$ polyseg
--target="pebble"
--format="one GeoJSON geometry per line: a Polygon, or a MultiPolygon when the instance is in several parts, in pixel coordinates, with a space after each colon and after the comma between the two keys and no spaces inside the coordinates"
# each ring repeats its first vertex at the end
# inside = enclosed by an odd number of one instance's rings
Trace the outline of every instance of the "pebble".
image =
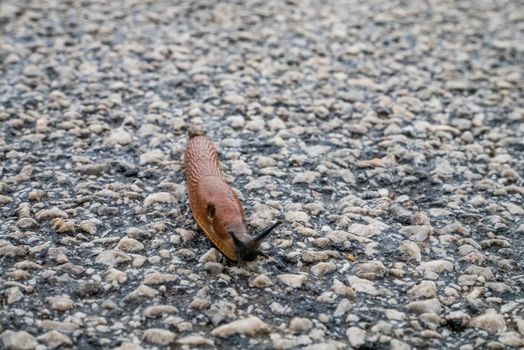
{"type": "Polygon", "coordinates": [[[9,196],[5,195],[0,195],[0,204],[4,204],[5,205],[9,204],[13,202],[13,198],[9,196]]]}
{"type": "Polygon", "coordinates": [[[46,258],[56,263],[61,264],[67,263],[69,260],[66,254],[67,250],[65,247],[58,247],[56,248],[49,248],[47,251],[46,258]]]}
{"type": "Polygon", "coordinates": [[[378,293],[378,289],[377,289],[372,281],[366,279],[362,279],[358,277],[354,276],[349,276],[348,280],[352,289],[358,293],[363,293],[371,295],[377,295],[378,293]]]}
{"type": "Polygon", "coordinates": [[[164,315],[164,314],[175,313],[178,311],[175,306],[167,305],[154,305],[148,307],[144,309],[143,313],[144,317],[149,318],[153,318],[164,315]]]}
{"type": "Polygon", "coordinates": [[[255,120],[251,120],[246,123],[244,128],[248,130],[254,131],[258,131],[262,130],[265,126],[265,124],[264,120],[260,119],[253,119],[255,120]]]}
{"type": "Polygon", "coordinates": [[[162,273],[157,271],[152,270],[147,273],[144,278],[143,283],[146,285],[157,285],[166,283],[171,282],[176,280],[177,276],[173,274],[162,273]]]}
{"type": "Polygon", "coordinates": [[[47,300],[51,306],[51,308],[56,310],[60,312],[64,312],[73,308],[73,302],[68,295],[57,295],[59,296],[49,297],[48,296],[47,300]]]}
{"type": "Polygon", "coordinates": [[[16,303],[24,298],[24,296],[19,287],[10,287],[12,288],[8,288],[5,292],[6,300],[7,304],[12,304],[16,303]]]}
{"type": "Polygon", "coordinates": [[[360,278],[371,280],[381,279],[386,274],[387,270],[383,264],[379,261],[371,261],[360,264],[357,268],[356,275],[360,278]]]}
{"type": "Polygon", "coordinates": [[[338,305],[337,306],[333,314],[334,317],[340,317],[347,313],[350,309],[351,311],[352,306],[351,302],[347,299],[342,299],[338,305]]]}
{"type": "Polygon", "coordinates": [[[251,316],[246,318],[229,323],[218,327],[212,330],[211,333],[212,335],[217,337],[226,338],[232,335],[239,334],[243,334],[249,336],[253,336],[259,333],[265,333],[269,331],[270,327],[260,319],[255,316],[251,316]]]}
{"type": "Polygon", "coordinates": [[[392,339],[390,343],[391,349],[394,350],[410,350],[411,348],[408,344],[402,341],[396,339],[392,339]]]}
{"type": "Polygon", "coordinates": [[[382,230],[387,226],[375,224],[364,225],[362,224],[353,224],[348,228],[348,232],[353,233],[359,236],[370,238],[377,235],[382,232],[382,230]]]}
{"type": "Polygon", "coordinates": [[[95,260],[96,263],[102,264],[110,266],[115,266],[128,262],[129,262],[133,259],[128,255],[126,254],[116,250],[106,250],[97,255],[97,256],[95,260]]]}
{"type": "Polygon", "coordinates": [[[436,166],[433,171],[434,173],[443,177],[449,177],[453,175],[455,170],[451,165],[449,161],[445,159],[439,158],[436,162],[436,166]]]}
{"type": "Polygon", "coordinates": [[[327,251],[307,251],[302,254],[301,260],[306,263],[311,263],[322,262],[328,260],[330,255],[327,251]]]}
{"type": "Polygon", "coordinates": [[[6,241],[0,240],[0,256],[7,256],[12,258],[17,257],[21,257],[27,254],[27,249],[23,247],[16,246],[6,241]]]}
{"type": "Polygon", "coordinates": [[[144,246],[142,243],[135,239],[127,237],[124,237],[119,241],[117,245],[117,249],[130,253],[138,252],[144,250],[144,246]]]}
{"type": "Polygon", "coordinates": [[[418,262],[420,262],[422,258],[420,248],[418,247],[416,243],[410,241],[406,241],[400,245],[398,249],[408,260],[414,260],[418,262]]]}
{"type": "Polygon", "coordinates": [[[458,329],[462,329],[466,327],[469,323],[471,319],[470,315],[462,311],[454,311],[445,316],[446,321],[447,320],[448,324],[451,324],[452,328],[458,329]]]}
{"type": "Polygon", "coordinates": [[[230,302],[218,301],[220,302],[213,303],[205,313],[211,320],[211,322],[215,325],[219,324],[227,319],[234,318],[231,316],[235,314],[236,306],[230,302]]]}
{"type": "Polygon", "coordinates": [[[311,267],[311,273],[316,276],[323,276],[336,270],[337,267],[335,263],[331,262],[320,262],[311,267]]]}
{"type": "Polygon", "coordinates": [[[211,274],[217,274],[221,273],[224,269],[225,268],[223,264],[219,263],[211,262],[206,262],[204,265],[204,270],[211,274]]]}
{"type": "Polygon", "coordinates": [[[411,240],[418,242],[420,242],[424,241],[428,238],[432,231],[432,227],[428,225],[418,225],[414,226],[406,226],[401,229],[401,233],[411,240]]]}
{"type": "Polygon", "coordinates": [[[442,306],[440,302],[436,297],[431,299],[416,301],[412,302],[406,305],[406,307],[409,311],[414,312],[418,314],[429,313],[433,313],[439,315],[442,310],[442,306]]]}
{"type": "Polygon", "coordinates": [[[296,174],[293,180],[293,184],[301,184],[299,183],[307,184],[311,184],[316,180],[319,175],[317,172],[307,171],[309,172],[304,172],[296,174]]]}
{"type": "Polygon", "coordinates": [[[498,294],[508,293],[513,291],[513,288],[502,282],[489,282],[485,283],[485,285],[492,293],[497,295],[498,294]]]}
{"type": "Polygon", "coordinates": [[[109,268],[105,273],[105,281],[106,281],[110,283],[116,283],[121,284],[126,282],[128,277],[126,273],[122,271],[118,270],[114,268],[109,268]]]}
{"type": "Polygon", "coordinates": [[[57,331],[53,330],[45,333],[37,337],[37,340],[46,344],[49,348],[53,349],[63,347],[68,347],[73,345],[72,340],[68,336],[57,331]]]}
{"type": "Polygon", "coordinates": [[[157,192],[159,193],[154,193],[147,196],[144,201],[144,207],[150,207],[151,205],[158,204],[169,204],[176,203],[176,198],[171,194],[167,192],[157,192]]]}
{"type": "Polygon", "coordinates": [[[507,328],[505,320],[503,316],[499,314],[493,309],[489,309],[483,314],[475,317],[469,322],[469,326],[473,328],[479,328],[491,333],[505,332],[507,328]]]}
{"type": "Polygon", "coordinates": [[[487,202],[485,198],[480,195],[475,195],[470,201],[471,204],[477,207],[480,207],[486,205],[487,202]]]}
{"type": "Polygon", "coordinates": [[[55,219],[51,220],[51,224],[54,230],[58,233],[75,233],[76,230],[74,221],[70,220],[65,220],[61,218],[53,218],[55,219]]]}
{"type": "Polygon", "coordinates": [[[68,218],[68,214],[65,212],[61,210],[56,207],[54,207],[50,209],[44,209],[36,213],[35,218],[40,221],[43,220],[48,220],[58,218],[68,218]]]}
{"type": "Polygon", "coordinates": [[[452,262],[445,260],[439,259],[421,263],[419,266],[420,269],[426,272],[437,273],[442,273],[446,271],[450,272],[454,270],[454,266],[452,262]]]}
{"type": "Polygon", "coordinates": [[[232,128],[237,129],[241,128],[245,125],[245,121],[244,117],[239,115],[234,115],[236,116],[231,116],[227,117],[227,121],[232,128]]]}
{"type": "Polygon", "coordinates": [[[99,294],[101,291],[101,287],[99,283],[97,282],[86,282],[82,281],[78,283],[78,284],[74,289],[74,294],[84,298],[88,297],[92,297],[99,294]]]}
{"type": "Polygon", "coordinates": [[[278,275],[277,278],[280,282],[289,287],[294,288],[292,289],[300,288],[306,283],[308,279],[306,275],[300,274],[281,274],[283,275],[278,275]]]}
{"type": "Polygon", "coordinates": [[[37,326],[42,329],[45,330],[57,330],[64,333],[72,333],[76,331],[79,327],[79,325],[75,323],[65,321],[63,322],[44,320],[45,321],[41,321],[37,322],[37,326]]]}
{"type": "Polygon", "coordinates": [[[520,347],[524,346],[524,341],[522,337],[520,336],[518,332],[510,331],[511,332],[506,332],[501,334],[498,339],[504,345],[516,348],[520,348],[520,347]]]}
{"type": "Polygon", "coordinates": [[[270,304],[270,308],[273,313],[279,315],[285,314],[289,309],[280,304],[276,302],[274,302],[270,304]]]}
{"type": "Polygon", "coordinates": [[[249,279],[249,285],[250,287],[263,288],[270,287],[274,285],[268,276],[264,274],[259,274],[249,279]]]}
{"type": "Polygon", "coordinates": [[[145,331],[142,338],[145,341],[152,344],[162,346],[167,346],[175,342],[175,334],[169,330],[156,328],[150,328],[145,331]]]}
{"type": "Polygon", "coordinates": [[[350,345],[355,348],[359,348],[363,346],[365,344],[366,332],[366,331],[360,328],[356,327],[351,327],[347,329],[346,334],[347,337],[350,345]]]}
{"type": "Polygon", "coordinates": [[[300,222],[306,224],[310,221],[310,217],[306,212],[300,211],[293,211],[285,213],[285,217],[286,221],[295,222],[300,222]]]}
{"type": "Polygon", "coordinates": [[[296,334],[305,332],[309,330],[313,327],[313,323],[311,320],[307,318],[295,317],[290,322],[288,328],[291,332],[296,334]]]}
{"type": "Polygon", "coordinates": [[[252,175],[252,171],[250,167],[247,163],[242,160],[235,160],[232,162],[231,169],[232,173],[236,175],[248,175],[246,176],[252,175]]]}
{"type": "Polygon", "coordinates": [[[270,167],[275,166],[276,162],[273,158],[270,157],[260,156],[256,158],[256,163],[255,163],[258,168],[266,168],[270,167]]]}
{"type": "Polygon", "coordinates": [[[86,175],[101,176],[108,171],[108,164],[106,163],[97,163],[95,164],[89,164],[78,166],[77,169],[80,173],[82,173],[86,175]]]}
{"type": "Polygon", "coordinates": [[[129,303],[134,301],[138,299],[144,298],[151,299],[155,297],[155,296],[160,293],[156,290],[152,288],[145,285],[141,285],[127,295],[126,296],[123,300],[124,302],[129,303]]]}
{"type": "Polygon", "coordinates": [[[16,224],[16,226],[23,230],[25,229],[29,229],[35,227],[39,226],[38,225],[37,221],[31,218],[23,218],[19,220],[18,220],[16,224]]]}
{"type": "Polygon", "coordinates": [[[97,227],[102,223],[101,221],[95,218],[91,218],[93,219],[82,220],[77,226],[77,230],[78,229],[81,231],[92,235],[96,234],[97,227]]]}
{"type": "Polygon", "coordinates": [[[413,298],[433,298],[437,296],[437,286],[435,282],[433,281],[422,281],[422,282],[408,290],[408,295],[413,298]]]}
{"type": "Polygon", "coordinates": [[[197,335],[190,335],[177,339],[176,342],[178,344],[185,345],[194,347],[197,346],[209,346],[214,347],[215,345],[213,340],[197,335]]]}
{"type": "Polygon", "coordinates": [[[141,166],[152,163],[160,163],[165,160],[165,156],[161,150],[152,150],[147,152],[146,152],[141,155],[139,161],[139,165],[141,166]]]}
{"type": "Polygon", "coordinates": [[[0,334],[0,338],[2,341],[4,348],[8,350],[28,350],[35,349],[38,344],[36,340],[32,335],[25,331],[18,331],[6,330],[0,334]]]}
{"type": "Polygon", "coordinates": [[[128,342],[124,342],[119,346],[114,348],[114,350],[143,350],[143,349],[140,345],[128,342]]]}

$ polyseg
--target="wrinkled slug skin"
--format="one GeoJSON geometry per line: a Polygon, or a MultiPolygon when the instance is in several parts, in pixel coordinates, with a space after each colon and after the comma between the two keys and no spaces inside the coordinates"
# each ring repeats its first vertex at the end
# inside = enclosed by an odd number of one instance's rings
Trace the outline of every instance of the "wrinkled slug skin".
{"type": "Polygon", "coordinates": [[[244,213],[237,195],[225,181],[220,169],[217,152],[212,142],[205,136],[194,136],[188,140],[184,156],[185,162],[185,175],[190,207],[194,218],[206,235],[223,254],[231,260],[237,261],[236,247],[234,241],[229,232],[231,231],[240,232],[240,237],[250,238],[245,236],[244,213]],[[213,218],[208,217],[208,205],[212,205],[215,209],[213,218]]]}

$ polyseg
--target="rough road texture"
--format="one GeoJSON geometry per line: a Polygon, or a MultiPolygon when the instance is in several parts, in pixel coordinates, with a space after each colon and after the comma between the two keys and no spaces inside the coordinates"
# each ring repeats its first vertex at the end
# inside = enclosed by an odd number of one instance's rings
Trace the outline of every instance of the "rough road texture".
{"type": "Polygon", "coordinates": [[[523,347],[524,324],[524,179],[524,13],[522,1],[341,1],[253,1],[213,4],[209,1],[48,1],[4,0],[0,2],[0,266],[1,285],[0,340],[4,348],[21,349],[65,347],[134,349],[171,346],[231,349],[339,349],[480,348],[523,347]],[[224,170],[241,194],[250,227],[259,230],[283,216],[285,223],[263,247],[274,260],[261,259],[242,267],[223,260],[197,228],[188,209],[181,161],[189,124],[201,124],[220,149],[224,170]]]}

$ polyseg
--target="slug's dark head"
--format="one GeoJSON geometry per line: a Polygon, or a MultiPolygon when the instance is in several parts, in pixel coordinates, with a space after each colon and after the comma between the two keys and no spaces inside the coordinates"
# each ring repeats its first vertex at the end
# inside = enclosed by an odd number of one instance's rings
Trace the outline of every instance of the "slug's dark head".
{"type": "Polygon", "coordinates": [[[267,237],[273,230],[275,228],[281,224],[282,222],[279,221],[274,224],[258,235],[254,238],[246,242],[241,241],[234,235],[236,234],[231,234],[235,243],[237,257],[239,262],[249,261],[253,261],[258,255],[266,255],[258,249],[263,239],[267,237]]]}

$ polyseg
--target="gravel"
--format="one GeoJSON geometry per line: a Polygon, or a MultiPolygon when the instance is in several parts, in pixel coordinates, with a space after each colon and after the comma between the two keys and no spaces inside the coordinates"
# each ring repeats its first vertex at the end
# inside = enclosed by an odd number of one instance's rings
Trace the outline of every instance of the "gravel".
{"type": "Polygon", "coordinates": [[[53,1],[3,0],[0,7],[0,349],[135,349],[163,347],[237,349],[408,349],[412,348],[491,349],[523,347],[524,339],[524,9],[518,1],[275,1],[53,1]],[[279,220],[285,221],[262,246],[268,257],[241,266],[228,261],[213,248],[193,220],[187,202],[183,172],[183,154],[189,126],[202,127],[217,146],[224,171],[243,202],[248,224],[255,232],[279,220]]]}

